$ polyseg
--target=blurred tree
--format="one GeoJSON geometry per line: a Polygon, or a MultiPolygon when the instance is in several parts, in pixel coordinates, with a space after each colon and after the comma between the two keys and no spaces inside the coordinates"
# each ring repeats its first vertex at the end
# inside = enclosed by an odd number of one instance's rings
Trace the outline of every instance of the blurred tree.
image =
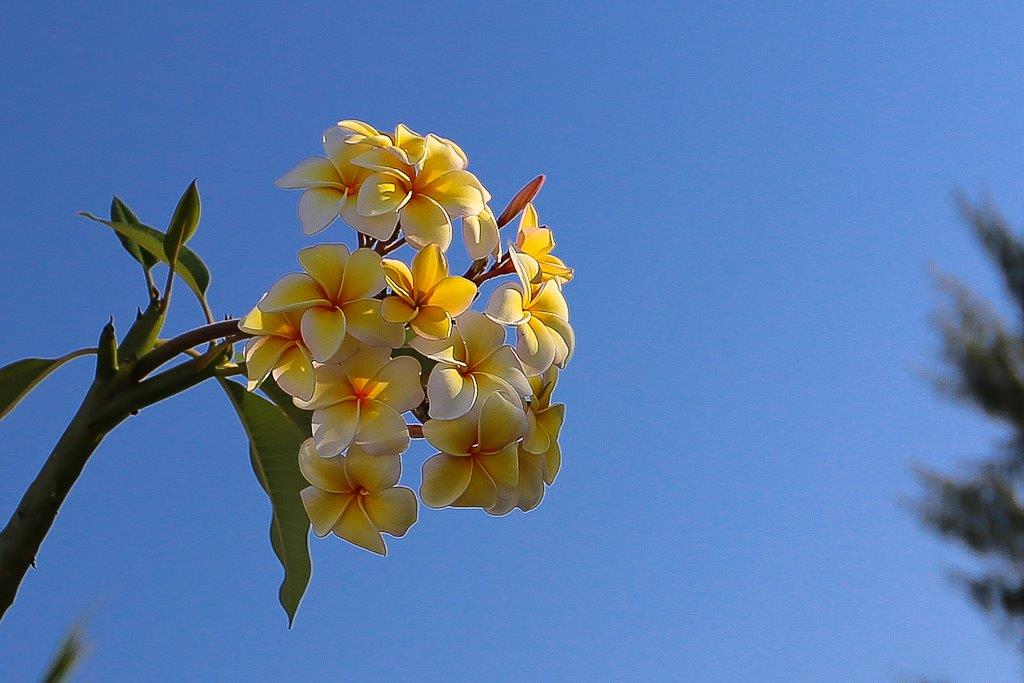
{"type": "Polygon", "coordinates": [[[995,618],[1006,633],[1024,646],[1024,435],[1024,239],[1014,235],[1000,214],[988,203],[973,203],[962,197],[958,201],[962,214],[992,261],[997,265],[1014,305],[1012,320],[1004,319],[962,285],[945,279],[941,284],[950,296],[950,307],[938,319],[943,351],[950,373],[939,381],[940,388],[1008,426],[1011,432],[1006,442],[990,457],[971,466],[966,475],[950,476],[925,470],[919,474],[926,493],[918,503],[918,511],[925,524],[947,538],[963,544],[976,554],[982,563],[976,573],[956,573],[953,578],[964,586],[974,603],[995,618]]]}

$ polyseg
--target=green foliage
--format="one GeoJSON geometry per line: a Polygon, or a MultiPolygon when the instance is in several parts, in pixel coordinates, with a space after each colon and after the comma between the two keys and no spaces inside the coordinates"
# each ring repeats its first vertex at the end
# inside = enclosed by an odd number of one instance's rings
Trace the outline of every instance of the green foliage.
{"type": "Polygon", "coordinates": [[[148,305],[145,311],[140,313],[126,334],[120,346],[118,357],[121,363],[131,362],[146,353],[154,347],[165,322],[167,309],[159,299],[152,299],[148,305]]]}
{"type": "MultiPolygon", "coordinates": [[[[164,247],[165,237],[162,232],[146,225],[129,223],[120,223],[100,218],[87,212],[79,212],[83,217],[107,225],[118,234],[136,243],[139,247],[164,263],[168,263],[164,247]]],[[[206,293],[210,284],[210,273],[201,258],[185,246],[181,246],[174,264],[174,269],[201,301],[205,302],[206,293]]]]}
{"type": "Polygon", "coordinates": [[[273,549],[284,569],[285,575],[279,591],[279,599],[288,616],[290,627],[310,579],[311,573],[308,539],[310,524],[300,498],[300,492],[308,485],[298,468],[297,454],[301,444],[308,436],[288,415],[272,402],[248,391],[236,382],[220,379],[221,383],[229,397],[249,438],[251,464],[258,480],[270,499],[272,507],[270,538],[273,549]]]}
{"type": "MultiPolygon", "coordinates": [[[[159,261],[155,256],[139,246],[135,241],[119,233],[114,233],[126,251],[137,261],[142,265],[143,271],[148,273],[159,261]]],[[[136,214],[116,195],[110,202],[110,220],[115,223],[129,223],[133,225],[143,225],[136,214]]]]}
{"type": "Polygon", "coordinates": [[[80,625],[73,628],[62,640],[56,653],[41,680],[45,683],[59,683],[70,680],[71,674],[80,662],[86,650],[84,628],[80,625]]]}
{"type": "Polygon", "coordinates": [[[952,477],[926,470],[919,475],[926,494],[917,506],[922,521],[940,535],[963,544],[982,560],[983,569],[976,576],[958,572],[954,576],[980,608],[999,617],[1007,632],[1013,632],[1024,646],[1024,504],[1020,498],[1024,488],[1024,242],[1010,231],[1004,220],[990,207],[973,205],[961,199],[961,211],[998,270],[1016,306],[1016,320],[1004,320],[960,284],[945,283],[953,303],[940,322],[944,356],[951,373],[940,386],[1010,427],[1011,435],[1004,447],[993,457],[975,465],[966,476],[952,477]]]}
{"type": "Polygon", "coordinates": [[[272,376],[268,376],[260,385],[260,390],[276,405],[291,418],[307,438],[312,436],[312,427],[311,423],[312,411],[304,410],[297,407],[291,396],[281,389],[272,376]]]}
{"type": "Polygon", "coordinates": [[[39,383],[60,366],[77,357],[95,353],[96,349],[80,349],[61,357],[52,359],[36,358],[29,358],[20,360],[0,368],[0,419],[6,416],[17,404],[26,395],[39,383]]]}
{"type": "Polygon", "coordinates": [[[164,251],[168,263],[173,265],[176,261],[180,250],[193,235],[197,229],[201,214],[201,203],[196,180],[193,181],[179,199],[179,200],[169,225],[164,242],[164,251]]]}

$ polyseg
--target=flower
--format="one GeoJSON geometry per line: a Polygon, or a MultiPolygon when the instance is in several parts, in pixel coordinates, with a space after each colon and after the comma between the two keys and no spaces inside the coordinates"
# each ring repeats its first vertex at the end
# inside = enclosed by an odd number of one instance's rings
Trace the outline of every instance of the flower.
{"type": "Polygon", "coordinates": [[[317,451],[328,456],[336,455],[354,443],[372,455],[387,455],[404,452],[410,443],[408,429],[401,414],[418,406],[423,400],[424,394],[420,381],[420,367],[416,359],[406,356],[391,359],[388,348],[363,347],[350,358],[340,363],[318,366],[315,371],[315,389],[310,399],[294,401],[299,408],[312,411],[312,434],[317,451]]]}
{"type": "Polygon", "coordinates": [[[511,347],[504,345],[505,331],[502,326],[476,311],[468,310],[455,318],[455,325],[449,339],[440,341],[413,339],[410,346],[438,362],[431,371],[427,384],[430,417],[436,419],[454,419],[466,414],[476,403],[481,402],[496,391],[501,391],[517,405],[522,406],[520,396],[529,396],[531,389],[521,364],[511,347]]]}
{"type": "Polygon", "coordinates": [[[484,211],[490,195],[474,174],[466,170],[467,160],[461,149],[451,142],[432,134],[422,138],[400,126],[396,131],[392,145],[378,146],[354,158],[352,162],[373,172],[361,183],[356,208],[361,215],[400,224],[407,241],[415,248],[422,248],[429,244],[437,244],[444,251],[450,246],[453,219],[477,215],[484,211]]]}
{"type": "Polygon", "coordinates": [[[569,311],[560,286],[555,278],[538,285],[534,281],[538,276],[538,263],[532,258],[525,258],[514,247],[510,247],[508,254],[514,265],[519,282],[503,282],[492,294],[486,308],[486,314],[495,321],[516,327],[517,335],[516,352],[522,362],[528,376],[540,375],[553,364],[561,368],[566,365],[572,354],[575,344],[574,333],[569,323],[569,311]]]}
{"type": "Polygon", "coordinates": [[[291,312],[301,316],[299,327],[302,341],[314,360],[320,363],[328,362],[338,353],[347,334],[370,346],[400,346],[405,338],[402,326],[387,322],[380,316],[381,302],[371,297],[385,289],[385,282],[380,255],[369,249],[359,249],[351,253],[344,244],[320,244],[298,251],[298,260],[305,272],[285,275],[274,284],[258,306],[262,311],[270,313],[291,312]]]}
{"type": "Polygon", "coordinates": [[[498,224],[490,207],[485,207],[483,211],[476,215],[464,217],[462,221],[463,238],[470,257],[475,260],[492,255],[496,258],[500,257],[501,247],[498,224]]]}
{"type": "Polygon", "coordinates": [[[555,279],[561,284],[569,282],[573,276],[573,270],[565,265],[563,261],[551,253],[555,246],[552,231],[546,227],[540,227],[537,211],[532,204],[527,204],[520,220],[516,242],[516,246],[521,253],[532,258],[537,262],[540,281],[555,279]]]}
{"type": "Polygon", "coordinates": [[[551,404],[551,397],[558,378],[558,371],[554,366],[541,375],[529,378],[532,391],[532,399],[526,409],[528,427],[521,446],[524,451],[542,456],[544,465],[544,480],[547,485],[552,485],[560,469],[561,463],[561,454],[558,439],[564,420],[565,404],[551,404]]]}
{"type": "Polygon", "coordinates": [[[305,189],[299,200],[298,213],[304,234],[311,235],[321,231],[334,221],[339,215],[358,231],[379,239],[388,239],[395,232],[396,218],[388,216],[367,216],[357,213],[356,206],[358,193],[366,178],[373,174],[372,170],[353,164],[354,159],[373,149],[381,134],[369,125],[359,121],[344,120],[325,130],[322,140],[326,156],[308,157],[274,183],[282,189],[305,189]]]}
{"type": "Polygon", "coordinates": [[[299,469],[311,486],[301,490],[301,499],[316,535],[322,538],[332,531],[339,537],[382,556],[388,552],[381,532],[397,537],[402,537],[417,520],[417,502],[414,492],[409,488],[396,486],[401,474],[400,455],[370,455],[356,445],[350,448],[347,455],[333,458],[323,458],[316,450],[313,439],[307,439],[299,450],[299,469]]]}
{"type": "Polygon", "coordinates": [[[517,443],[526,431],[526,418],[522,410],[500,392],[492,394],[476,409],[459,418],[451,420],[428,420],[423,427],[424,437],[440,451],[424,463],[420,496],[426,505],[437,508],[449,506],[492,508],[502,500],[513,496],[518,482],[517,443]]]}
{"type": "Polygon", "coordinates": [[[464,312],[471,304],[476,293],[476,284],[462,277],[449,275],[447,262],[440,248],[434,243],[419,251],[412,260],[412,270],[401,261],[386,258],[382,262],[384,277],[394,294],[385,298],[381,306],[381,314],[385,320],[394,323],[408,323],[417,336],[427,339],[446,339],[451,332],[452,318],[464,312]]]}
{"type": "Polygon", "coordinates": [[[254,391],[272,371],[275,381],[289,394],[307,399],[313,395],[313,360],[301,336],[299,315],[290,312],[278,313],[266,313],[257,306],[238,323],[238,329],[256,335],[245,344],[245,370],[249,391],[254,391]]]}

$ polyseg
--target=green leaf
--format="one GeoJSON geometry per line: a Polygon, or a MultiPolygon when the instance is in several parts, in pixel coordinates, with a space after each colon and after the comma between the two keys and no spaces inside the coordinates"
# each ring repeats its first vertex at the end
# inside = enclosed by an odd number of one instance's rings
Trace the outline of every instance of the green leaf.
{"type": "MultiPolygon", "coordinates": [[[[150,253],[164,263],[168,263],[164,248],[165,234],[149,226],[115,222],[100,218],[87,212],[79,212],[79,215],[108,226],[117,233],[131,239],[142,249],[150,253]]],[[[200,257],[186,247],[182,245],[173,268],[201,301],[205,301],[205,295],[210,283],[210,273],[200,257]]]]}
{"type": "Polygon", "coordinates": [[[131,362],[145,354],[154,347],[165,322],[167,310],[158,299],[149,303],[146,310],[139,315],[127,332],[120,346],[119,359],[121,363],[131,362]]]}
{"type": "Polygon", "coordinates": [[[180,198],[170,222],[164,243],[164,249],[167,262],[171,264],[175,263],[182,248],[195,232],[198,226],[201,214],[201,203],[196,180],[193,180],[180,198]]]}
{"type": "MultiPolygon", "coordinates": [[[[114,233],[127,252],[141,264],[145,272],[150,271],[159,261],[154,255],[143,249],[133,240],[119,233],[114,233]]],[[[112,222],[121,223],[127,223],[135,225],[142,225],[142,223],[131,209],[118,197],[114,196],[112,200],[110,211],[110,218],[112,222]]]]}
{"type": "Polygon", "coordinates": [[[96,349],[81,349],[55,359],[31,358],[19,360],[0,369],[0,419],[6,416],[17,404],[26,395],[39,383],[60,366],[69,361],[80,356],[96,353],[96,349]]]}
{"type": "Polygon", "coordinates": [[[250,392],[236,382],[220,379],[221,384],[227,393],[249,438],[251,464],[258,480],[270,499],[272,507],[270,538],[273,549],[284,569],[285,575],[279,591],[279,599],[288,616],[290,628],[312,574],[308,540],[310,524],[300,498],[300,491],[308,486],[298,467],[298,450],[307,435],[275,404],[260,396],[250,392]]]}

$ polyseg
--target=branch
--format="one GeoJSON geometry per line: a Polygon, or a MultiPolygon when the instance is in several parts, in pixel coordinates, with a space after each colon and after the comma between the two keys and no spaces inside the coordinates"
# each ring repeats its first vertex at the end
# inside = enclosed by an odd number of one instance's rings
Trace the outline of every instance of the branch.
{"type": "Polygon", "coordinates": [[[238,329],[238,325],[240,321],[236,319],[228,319],[191,330],[167,341],[159,345],[147,354],[140,358],[132,372],[132,379],[140,379],[178,355],[201,344],[221,338],[237,337],[238,339],[253,336],[238,329]]]}

